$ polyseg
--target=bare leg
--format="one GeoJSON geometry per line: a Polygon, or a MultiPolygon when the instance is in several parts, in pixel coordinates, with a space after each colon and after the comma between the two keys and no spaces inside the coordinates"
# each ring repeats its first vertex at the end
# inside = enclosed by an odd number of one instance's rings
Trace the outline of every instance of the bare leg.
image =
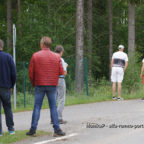
{"type": "Polygon", "coordinates": [[[118,83],[118,98],[122,97],[121,96],[121,83],[118,83]]]}
{"type": "Polygon", "coordinates": [[[116,82],[113,82],[113,87],[112,85],[113,92],[113,96],[115,96],[116,86],[116,82]]]}

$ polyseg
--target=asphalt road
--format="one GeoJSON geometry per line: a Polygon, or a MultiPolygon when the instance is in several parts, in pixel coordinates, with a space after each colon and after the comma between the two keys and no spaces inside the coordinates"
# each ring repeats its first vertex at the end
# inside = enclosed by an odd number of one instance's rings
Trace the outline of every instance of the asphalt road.
{"type": "MultiPolygon", "coordinates": [[[[36,143],[41,144],[47,144],[51,143],[58,144],[143,144],[144,142],[144,101],[138,100],[111,101],[105,102],[100,102],[88,104],[84,104],[65,107],[63,115],[64,115],[64,120],[68,120],[68,123],[64,125],[61,125],[61,129],[66,132],[66,136],[62,139],[54,139],[52,135],[46,136],[39,138],[32,137],[28,140],[20,142],[14,144],[32,144],[36,143]],[[87,124],[91,127],[96,127],[94,128],[87,128],[87,124]]],[[[31,122],[32,110],[27,112],[14,113],[14,117],[15,127],[16,130],[29,130],[31,122]]],[[[38,126],[38,130],[42,130],[54,133],[53,132],[53,129],[50,123],[50,113],[49,109],[44,109],[46,110],[41,110],[41,115],[38,126]]],[[[7,132],[4,119],[4,115],[2,116],[3,122],[3,130],[7,132]]]]}

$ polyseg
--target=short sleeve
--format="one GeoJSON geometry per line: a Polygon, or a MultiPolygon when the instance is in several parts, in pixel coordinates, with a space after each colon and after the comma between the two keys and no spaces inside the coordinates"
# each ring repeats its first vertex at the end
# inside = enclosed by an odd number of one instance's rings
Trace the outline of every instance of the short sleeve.
{"type": "Polygon", "coordinates": [[[66,71],[65,63],[64,59],[61,58],[64,71],[66,71]]]}
{"type": "Polygon", "coordinates": [[[144,59],[142,61],[144,64],[144,59]]]}
{"type": "Polygon", "coordinates": [[[128,57],[126,53],[126,56],[125,61],[128,61],[128,57]]]}
{"type": "Polygon", "coordinates": [[[115,57],[115,54],[113,54],[112,59],[116,58],[115,57]]]}

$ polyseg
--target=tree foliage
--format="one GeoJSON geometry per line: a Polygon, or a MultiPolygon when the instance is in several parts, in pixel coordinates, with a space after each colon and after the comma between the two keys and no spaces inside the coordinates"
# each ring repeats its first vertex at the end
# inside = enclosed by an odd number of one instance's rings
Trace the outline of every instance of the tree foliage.
{"type": "MultiPolygon", "coordinates": [[[[30,61],[32,54],[40,49],[40,40],[42,36],[47,35],[52,38],[52,43],[51,50],[55,50],[54,49],[56,45],[62,45],[65,50],[63,57],[66,58],[75,58],[76,48],[76,0],[21,0],[21,10],[22,40],[19,32],[19,28],[18,9],[17,0],[12,0],[12,24],[16,24],[17,32],[16,58],[16,62],[30,61]]],[[[99,79],[105,76],[108,80],[109,74],[109,28],[108,5],[108,0],[93,0],[92,7],[92,70],[92,74],[95,79],[99,79]]],[[[143,36],[144,30],[144,18],[143,20],[144,5],[142,0],[130,0],[132,1],[124,0],[112,0],[113,29],[113,52],[117,51],[120,44],[125,45],[125,52],[128,53],[128,2],[134,2],[135,6],[136,39],[136,51],[141,52],[143,56],[137,61],[141,61],[142,57],[144,57],[144,40],[143,36]]],[[[7,0],[0,0],[0,20],[0,38],[5,42],[4,51],[8,52],[7,51],[7,35],[8,37],[7,28],[7,0]]],[[[84,9],[84,56],[89,57],[88,51],[87,28],[87,1],[85,0],[84,9]]],[[[12,47],[11,45],[9,53],[13,54],[12,53],[12,47]]],[[[12,35],[10,38],[12,39],[12,35]]]]}

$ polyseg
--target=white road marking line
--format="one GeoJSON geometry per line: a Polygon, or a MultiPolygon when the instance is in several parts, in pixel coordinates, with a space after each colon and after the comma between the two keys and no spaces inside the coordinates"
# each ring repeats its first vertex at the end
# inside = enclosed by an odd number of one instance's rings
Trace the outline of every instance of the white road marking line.
{"type": "Polygon", "coordinates": [[[79,135],[76,133],[72,133],[74,134],[71,134],[67,136],[65,136],[58,138],[50,140],[40,142],[36,143],[33,144],[43,144],[56,141],[60,140],[74,136],[79,135]]]}

